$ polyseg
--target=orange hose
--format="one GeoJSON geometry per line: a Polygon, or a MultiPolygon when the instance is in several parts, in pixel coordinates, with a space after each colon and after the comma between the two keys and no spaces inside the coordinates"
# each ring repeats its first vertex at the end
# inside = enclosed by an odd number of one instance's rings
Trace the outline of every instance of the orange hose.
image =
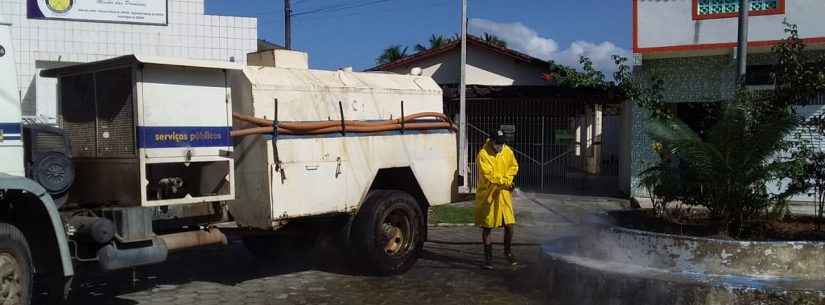
{"type": "Polygon", "coordinates": [[[246,115],[239,114],[237,113],[233,113],[232,116],[236,119],[259,125],[272,125],[273,121],[271,120],[264,119],[246,115]]]}
{"type": "MultiPolygon", "coordinates": [[[[309,130],[333,127],[342,125],[340,121],[327,121],[325,122],[280,122],[278,125],[283,128],[297,130],[309,130]]],[[[434,112],[422,112],[403,117],[405,124],[421,118],[431,117],[443,122],[452,123],[447,116],[443,114],[434,112]]],[[[348,126],[378,126],[388,124],[400,124],[402,120],[400,119],[392,119],[394,120],[370,121],[359,121],[345,120],[344,124],[348,126]]],[[[233,118],[255,124],[261,126],[271,126],[273,122],[270,120],[244,115],[233,113],[233,118]]]]}
{"type": "MultiPolygon", "coordinates": [[[[278,124],[278,133],[292,135],[313,135],[343,132],[345,128],[346,132],[365,133],[370,133],[402,130],[402,118],[398,119],[378,121],[357,121],[345,120],[343,128],[340,121],[316,122],[283,122],[278,124]]],[[[446,129],[454,131],[457,129],[447,116],[441,113],[431,112],[422,112],[403,117],[403,130],[423,130],[446,129]],[[433,118],[437,121],[419,121],[423,118],[433,118]]],[[[258,125],[260,127],[256,127],[234,130],[230,133],[232,137],[239,137],[260,134],[269,134],[273,132],[272,121],[265,119],[233,113],[233,118],[258,125]]]]}

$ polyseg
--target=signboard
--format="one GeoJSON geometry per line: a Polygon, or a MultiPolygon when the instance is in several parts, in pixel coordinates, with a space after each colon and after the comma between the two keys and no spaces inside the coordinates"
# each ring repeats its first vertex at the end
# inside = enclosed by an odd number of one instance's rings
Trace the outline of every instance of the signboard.
{"type": "Polygon", "coordinates": [[[572,130],[566,129],[557,129],[555,130],[554,139],[554,144],[561,145],[565,145],[573,143],[575,139],[575,137],[571,131],[572,130]]]}
{"type": "Polygon", "coordinates": [[[168,12],[167,0],[27,0],[27,17],[31,19],[56,19],[86,21],[92,21],[161,25],[166,25],[168,12]]]}

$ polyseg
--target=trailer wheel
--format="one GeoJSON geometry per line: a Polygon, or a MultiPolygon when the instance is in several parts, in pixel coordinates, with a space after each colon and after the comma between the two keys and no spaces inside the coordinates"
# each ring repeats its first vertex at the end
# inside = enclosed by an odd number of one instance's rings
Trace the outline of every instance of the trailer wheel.
{"type": "Polygon", "coordinates": [[[13,304],[30,305],[33,277],[33,267],[31,255],[29,247],[23,234],[15,227],[6,223],[0,223],[0,304],[13,304]]]}
{"type": "Polygon", "coordinates": [[[382,275],[400,274],[407,271],[416,261],[423,247],[425,226],[421,209],[415,199],[405,192],[392,190],[377,190],[369,193],[353,223],[351,237],[357,259],[361,261],[369,271],[382,275]]]}

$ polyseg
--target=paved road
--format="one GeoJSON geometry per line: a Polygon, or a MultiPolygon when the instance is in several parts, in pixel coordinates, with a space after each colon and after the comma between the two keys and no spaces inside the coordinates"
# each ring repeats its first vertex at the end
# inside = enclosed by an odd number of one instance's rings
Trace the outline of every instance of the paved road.
{"type": "MultiPolygon", "coordinates": [[[[506,266],[502,258],[500,245],[495,249],[499,268],[495,271],[481,270],[482,253],[478,228],[468,227],[444,227],[430,228],[430,239],[425,245],[425,254],[410,271],[403,275],[391,277],[372,277],[358,274],[335,252],[318,250],[296,253],[294,259],[287,262],[267,262],[255,259],[237,238],[232,238],[229,246],[203,248],[174,254],[163,264],[114,273],[99,273],[87,268],[83,269],[73,304],[195,304],[199,305],[222,304],[513,304],[543,304],[535,271],[539,242],[575,231],[577,221],[588,212],[619,208],[622,201],[594,198],[538,195],[516,199],[518,220],[514,251],[523,263],[517,268],[506,266]]],[[[495,238],[500,241],[501,232],[497,232],[495,238]]]]}

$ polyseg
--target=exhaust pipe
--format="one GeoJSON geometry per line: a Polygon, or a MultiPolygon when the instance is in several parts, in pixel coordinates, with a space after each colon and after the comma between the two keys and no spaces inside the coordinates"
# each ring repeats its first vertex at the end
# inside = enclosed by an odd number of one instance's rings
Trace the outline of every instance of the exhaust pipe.
{"type": "Polygon", "coordinates": [[[218,228],[210,228],[209,230],[203,231],[194,231],[177,233],[158,236],[151,240],[153,245],[144,247],[132,248],[119,248],[113,243],[107,245],[98,250],[97,255],[101,268],[108,271],[160,263],[166,260],[169,252],[202,246],[220,244],[227,244],[227,238],[218,228]]]}
{"type": "Polygon", "coordinates": [[[227,238],[218,228],[211,228],[205,231],[194,231],[177,233],[158,236],[165,244],[169,251],[177,251],[195,247],[219,244],[226,245],[227,243],[227,238]]]}
{"type": "Polygon", "coordinates": [[[97,254],[100,266],[103,270],[108,271],[160,263],[166,260],[168,253],[167,247],[162,240],[153,238],[151,246],[135,248],[129,248],[121,249],[116,247],[114,243],[106,245],[98,250],[97,254]]]}

